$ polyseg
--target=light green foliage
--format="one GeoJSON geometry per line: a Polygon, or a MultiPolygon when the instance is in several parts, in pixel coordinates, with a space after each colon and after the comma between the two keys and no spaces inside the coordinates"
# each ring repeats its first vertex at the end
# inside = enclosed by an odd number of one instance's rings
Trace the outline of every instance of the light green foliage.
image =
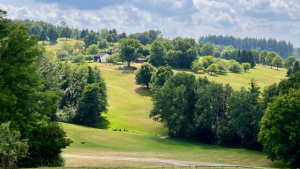
{"type": "Polygon", "coordinates": [[[98,53],[99,52],[98,47],[98,45],[94,44],[92,45],[90,45],[87,50],[88,52],[88,54],[94,55],[98,53]]]}
{"type": "Polygon", "coordinates": [[[109,34],[109,30],[105,28],[100,30],[100,36],[103,38],[101,39],[105,39],[108,34],[109,34]]]}
{"type": "Polygon", "coordinates": [[[265,59],[268,53],[268,51],[267,50],[263,50],[260,54],[259,59],[259,63],[265,65],[266,63],[266,59],[265,59]]]}
{"type": "Polygon", "coordinates": [[[89,62],[94,59],[94,57],[90,55],[86,57],[85,56],[85,60],[88,60],[89,62]]]}
{"type": "Polygon", "coordinates": [[[259,60],[259,51],[256,49],[252,49],[251,51],[253,56],[254,62],[259,64],[260,63],[259,60]]]}
{"type": "Polygon", "coordinates": [[[215,63],[215,58],[212,56],[204,56],[201,60],[202,63],[205,69],[207,69],[211,64],[215,63]]]}
{"type": "Polygon", "coordinates": [[[61,33],[61,37],[65,37],[67,41],[67,38],[71,38],[72,34],[72,30],[70,28],[66,27],[64,27],[63,29],[62,27],[61,33]]]}
{"type": "Polygon", "coordinates": [[[161,42],[164,47],[167,51],[173,50],[174,48],[174,47],[171,43],[170,41],[163,41],[161,42]]]}
{"type": "Polygon", "coordinates": [[[284,60],[284,67],[287,69],[292,68],[294,63],[296,60],[297,59],[293,56],[290,56],[284,60]]]}
{"type": "Polygon", "coordinates": [[[222,59],[218,58],[217,57],[216,62],[217,66],[219,70],[219,74],[220,73],[223,71],[227,71],[228,69],[228,67],[227,62],[222,59]]]}
{"type": "Polygon", "coordinates": [[[109,56],[106,60],[107,63],[116,63],[117,61],[114,56],[109,56]]]}
{"type": "Polygon", "coordinates": [[[242,63],[242,66],[245,72],[251,68],[251,67],[250,63],[242,63]]]}
{"type": "Polygon", "coordinates": [[[85,44],[85,48],[88,48],[90,45],[97,44],[97,38],[95,33],[89,33],[88,36],[87,34],[83,40],[85,44]]]}
{"type": "Polygon", "coordinates": [[[222,52],[221,57],[223,59],[230,60],[231,58],[231,51],[230,50],[226,50],[222,52]]]}
{"type": "Polygon", "coordinates": [[[165,66],[166,65],[166,61],[165,58],[166,52],[163,45],[159,42],[158,41],[154,41],[151,46],[150,55],[149,60],[148,58],[148,62],[152,64],[153,66],[157,67],[161,66],[165,66]]]}
{"type": "Polygon", "coordinates": [[[77,40],[73,46],[76,52],[76,50],[81,50],[82,49],[84,44],[78,41],[77,40]]]}
{"type": "Polygon", "coordinates": [[[215,53],[215,49],[212,43],[208,42],[206,43],[201,47],[200,52],[202,56],[214,56],[215,53]]]}
{"type": "Polygon", "coordinates": [[[63,43],[62,48],[61,49],[66,51],[70,54],[73,54],[73,50],[74,52],[73,47],[71,44],[67,43],[63,43]]]}
{"type": "Polygon", "coordinates": [[[78,55],[74,55],[76,56],[71,57],[71,59],[73,63],[78,63],[84,60],[85,60],[85,59],[84,55],[80,54],[78,55]]]}
{"type": "Polygon", "coordinates": [[[119,47],[120,55],[122,58],[121,60],[127,61],[128,65],[129,68],[130,66],[130,62],[134,61],[136,58],[136,50],[138,49],[142,49],[142,45],[141,44],[138,40],[129,38],[125,39],[121,39],[120,42],[119,47]]]}
{"type": "Polygon", "coordinates": [[[200,62],[196,60],[192,62],[191,68],[193,72],[197,72],[204,69],[203,64],[200,62]]]}
{"type": "Polygon", "coordinates": [[[290,163],[292,167],[300,167],[299,141],[300,141],[299,131],[300,125],[300,113],[299,115],[300,107],[300,89],[296,90],[292,90],[287,94],[280,94],[273,102],[269,103],[264,115],[261,121],[260,130],[258,136],[258,140],[262,143],[264,147],[264,151],[268,156],[272,160],[282,160],[290,163]]]}
{"type": "Polygon", "coordinates": [[[283,67],[283,59],[278,55],[276,55],[272,61],[272,65],[276,67],[277,67],[277,72],[279,67],[283,67]]]}
{"type": "Polygon", "coordinates": [[[273,65],[272,64],[273,59],[278,55],[276,52],[272,51],[270,53],[269,51],[265,58],[265,63],[269,66],[271,66],[271,69],[273,65]]]}
{"type": "Polygon", "coordinates": [[[135,80],[136,78],[136,84],[146,85],[147,87],[147,89],[149,89],[149,85],[152,75],[155,74],[156,70],[156,68],[152,65],[150,63],[144,62],[146,63],[143,63],[141,67],[136,71],[135,76],[136,74],[135,80]]]}
{"type": "Polygon", "coordinates": [[[0,164],[3,164],[1,165],[0,165],[2,169],[12,169],[17,167],[15,163],[19,160],[18,159],[26,157],[28,154],[28,145],[26,140],[21,140],[21,136],[20,132],[16,131],[11,131],[9,128],[10,122],[8,122],[0,125],[0,164]]]}
{"type": "Polygon", "coordinates": [[[64,60],[69,57],[69,53],[67,51],[63,50],[58,50],[60,51],[57,51],[56,55],[58,59],[63,60],[64,60]]]}
{"type": "Polygon", "coordinates": [[[229,70],[235,73],[238,73],[242,71],[242,66],[237,62],[233,60],[231,60],[228,62],[229,68],[229,70]]]}
{"type": "Polygon", "coordinates": [[[98,49],[104,49],[109,48],[108,41],[105,39],[100,39],[98,47],[100,48],[98,49]]]}
{"type": "Polygon", "coordinates": [[[172,76],[174,75],[174,74],[171,67],[169,66],[166,67],[162,66],[158,68],[155,74],[152,75],[151,79],[150,88],[154,90],[158,87],[162,87],[167,80],[172,76]]]}
{"type": "Polygon", "coordinates": [[[211,72],[211,75],[213,71],[215,73],[220,71],[218,68],[217,64],[211,64],[206,70],[206,71],[211,72]]]}

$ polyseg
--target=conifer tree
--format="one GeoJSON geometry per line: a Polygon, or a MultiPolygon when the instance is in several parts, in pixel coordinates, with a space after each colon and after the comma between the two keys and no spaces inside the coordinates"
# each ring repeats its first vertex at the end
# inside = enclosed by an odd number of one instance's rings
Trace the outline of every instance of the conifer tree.
{"type": "Polygon", "coordinates": [[[43,41],[43,45],[44,43],[44,41],[47,40],[46,34],[44,30],[43,30],[40,37],[40,40],[43,41]]]}

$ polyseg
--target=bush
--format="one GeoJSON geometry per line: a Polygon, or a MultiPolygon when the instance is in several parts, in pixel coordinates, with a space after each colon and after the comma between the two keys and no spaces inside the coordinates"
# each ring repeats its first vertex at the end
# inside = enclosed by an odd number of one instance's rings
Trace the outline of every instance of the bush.
{"type": "Polygon", "coordinates": [[[242,67],[238,62],[234,61],[230,61],[229,64],[229,70],[235,73],[238,73],[242,71],[242,67]]]}
{"type": "Polygon", "coordinates": [[[63,50],[59,50],[58,52],[57,50],[56,56],[57,54],[57,58],[61,59],[59,60],[63,60],[68,57],[69,57],[69,53],[67,51],[63,50]]]}
{"type": "Polygon", "coordinates": [[[202,63],[197,61],[196,59],[195,61],[193,61],[191,68],[193,72],[197,72],[204,69],[203,64],[202,63]]]}
{"type": "Polygon", "coordinates": [[[207,69],[211,64],[215,63],[215,58],[212,56],[204,56],[201,61],[205,69],[207,69]]]}
{"type": "Polygon", "coordinates": [[[89,55],[91,56],[88,56],[84,59],[86,60],[90,61],[89,62],[94,59],[93,56],[89,55]]]}
{"type": "Polygon", "coordinates": [[[74,63],[78,63],[83,60],[85,60],[85,57],[82,55],[77,55],[72,57],[72,62],[74,63]]]}
{"type": "Polygon", "coordinates": [[[116,63],[116,61],[114,57],[113,56],[109,56],[106,60],[107,63],[116,63]]]}

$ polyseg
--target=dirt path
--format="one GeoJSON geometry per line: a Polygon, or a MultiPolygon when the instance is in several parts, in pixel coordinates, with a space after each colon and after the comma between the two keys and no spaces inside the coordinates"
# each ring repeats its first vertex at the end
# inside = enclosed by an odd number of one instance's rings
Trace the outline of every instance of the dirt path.
{"type": "Polygon", "coordinates": [[[173,160],[167,159],[149,158],[139,158],[123,157],[99,156],[83,156],[79,155],[63,154],[63,157],[77,158],[94,159],[104,160],[121,161],[126,161],[137,162],[156,163],[162,163],[171,165],[176,166],[193,166],[191,167],[200,166],[231,166],[233,165],[219,164],[211,163],[195,162],[189,161],[173,160]]]}
{"type": "Polygon", "coordinates": [[[56,41],[62,44],[65,44],[59,40],[56,41]]]}

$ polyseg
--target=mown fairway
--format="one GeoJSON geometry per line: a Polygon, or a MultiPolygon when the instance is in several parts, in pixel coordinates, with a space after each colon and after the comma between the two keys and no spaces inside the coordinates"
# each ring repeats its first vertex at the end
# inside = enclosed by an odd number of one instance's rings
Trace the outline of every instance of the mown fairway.
{"type": "MultiPolygon", "coordinates": [[[[124,68],[125,64],[111,66],[111,64],[87,63],[92,66],[96,66],[100,67],[101,72],[107,83],[109,99],[108,99],[110,107],[108,113],[104,115],[105,119],[101,123],[97,124],[98,129],[68,124],[62,124],[68,136],[74,140],[74,143],[63,152],[67,154],[87,156],[122,157],[155,158],[205,162],[210,163],[266,167],[279,167],[286,166],[279,162],[274,163],[267,159],[266,155],[261,152],[236,148],[227,148],[218,146],[201,144],[184,140],[159,137],[166,135],[167,129],[160,123],[155,122],[148,117],[152,107],[151,94],[146,88],[135,84],[135,75],[133,70],[124,68]],[[120,129],[123,131],[114,131],[111,129],[120,129]],[[80,141],[86,141],[86,144],[80,144],[80,141]]],[[[213,75],[201,73],[195,74],[197,76],[207,76],[209,80],[213,80],[220,83],[229,83],[236,90],[243,86],[248,87],[248,84],[252,78],[258,81],[259,86],[264,87],[285,78],[285,70],[276,71],[261,66],[257,66],[246,73],[243,72],[238,74],[229,72],[221,74],[213,75]]],[[[134,168],[154,166],[159,164],[154,164],[138,162],[118,161],[87,159],[80,159],[67,157],[67,167],[80,166],[96,166],[119,167],[129,166],[134,168]]],[[[49,47],[46,45],[48,51],[54,51],[61,48],[55,45],[63,45],[57,44],[49,47]]],[[[184,71],[190,73],[194,73],[187,69],[175,69],[174,72],[184,71]]],[[[141,64],[132,64],[138,68],[141,64]]]]}

